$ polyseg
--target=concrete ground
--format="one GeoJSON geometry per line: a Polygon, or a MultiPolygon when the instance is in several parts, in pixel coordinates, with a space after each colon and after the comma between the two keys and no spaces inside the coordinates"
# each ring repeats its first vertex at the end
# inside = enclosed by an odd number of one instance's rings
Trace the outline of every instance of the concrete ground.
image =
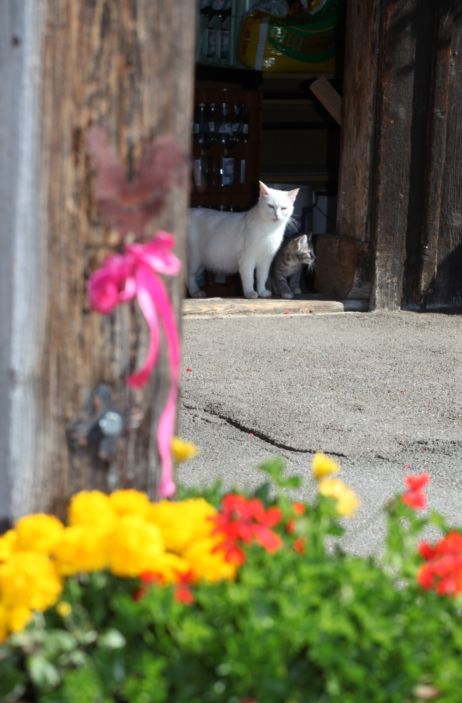
{"type": "Polygon", "coordinates": [[[462,319],[455,315],[409,313],[345,313],[301,316],[280,315],[183,320],[183,367],[179,429],[182,436],[199,444],[202,453],[179,469],[180,482],[207,484],[220,477],[227,486],[255,486],[261,478],[256,466],[267,457],[282,456],[290,470],[307,478],[303,493],[314,490],[308,471],[313,453],[319,449],[336,458],[342,465],[342,479],[354,488],[362,501],[357,517],[346,521],[345,547],[359,553],[379,550],[385,533],[381,507],[392,494],[402,489],[405,473],[427,471],[432,475],[428,493],[431,506],[440,510],[455,523],[462,525],[462,319]]]}

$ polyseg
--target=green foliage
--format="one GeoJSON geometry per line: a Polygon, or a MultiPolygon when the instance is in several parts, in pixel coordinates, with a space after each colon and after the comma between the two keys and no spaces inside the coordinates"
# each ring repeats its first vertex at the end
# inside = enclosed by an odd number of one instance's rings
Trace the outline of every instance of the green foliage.
{"type": "MultiPolygon", "coordinates": [[[[298,486],[298,480],[284,475],[282,462],[274,460],[261,467],[273,483],[260,486],[252,495],[281,510],[284,519],[277,529],[284,547],[270,554],[255,543],[245,548],[246,560],[235,580],[193,585],[193,604],[177,603],[173,587],[151,586],[140,599],[136,597],[139,586],[137,579],[119,579],[104,571],[70,578],[61,599],[73,608],[64,618],[53,608],[35,619],[23,632],[12,636],[0,649],[0,702],[26,701],[34,703],[237,703],[247,699],[263,703],[399,703],[435,700],[441,703],[459,703],[462,687],[462,628],[460,600],[420,589],[416,577],[421,561],[416,548],[420,535],[429,523],[444,533],[450,529],[436,512],[424,518],[396,498],[388,507],[388,531],[384,557],[360,557],[343,552],[332,540],[344,531],[335,511],[335,500],[321,496],[295,519],[291,530],[285,528],[295,512],[285,490],[298,486]],[[294,540],[304,540],[305,552],[294,549],[294,540]]],[[[209,494],[219,505],[218,487],[209,494]]]]}

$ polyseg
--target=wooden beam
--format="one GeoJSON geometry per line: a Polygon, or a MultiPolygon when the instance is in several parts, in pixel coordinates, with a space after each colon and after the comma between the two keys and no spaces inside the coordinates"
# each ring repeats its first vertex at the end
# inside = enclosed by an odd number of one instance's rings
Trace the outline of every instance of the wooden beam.
{"type": "Polygon", "coordinates": [[[423,304],[427,309],[440,308],[462,308],[462,211],[461,194],[462,190],[461,167],[462,132],[462,87],[459,77],[462,70],[462,11],[458,2],[437,3],[433,46],[432,103],[429,111],[427,163],[424,214],[420,244],[420,267],[416,266],[419,277],[417,284],[418,296],[415,302],[423,304]]]}
{"type": "Polygon", "coordinates": [[[373,183],[371,198],[371,216],[374,269],[374,277],[371,301],[371,309],[399,309],[402,303],[410,186],[411,132],[413,114],[413,93],[415,46],[415,25],[418,0],[382,1],[379,29],[379,58],[377,87],[376,136],[372,169],[373,183]]]}
{"type": "Polygon", "coordinates": [[[341,97],[326,77],[321,77],[314,81],[310,86],[311,91],[335,121],[341,126],[342,121],[342,101],[341,97]]]}
{"type": "Polygon", "coordinates": [[[375,0],[366,3],[362,0],[349,0],[347,4],[345,54],[342,106],[342,122],[336,234],[365,242],[370,239],[370,182],[374,129],[376,84],[377,76],[377,32],[379,1],[375,0]]]}
{"type": "MultiPolygon", "coordinates": [[[[3,304],[7,313],[4,324],[9,333],[1,355],[0,435],[2,439],[0,466],[1,493],[0,518],[37,510],[61,512],[70,493],[82,488],[134,485],[152,492],[157,476],[158,460],[153,433],[167,387],[166,362],[164,356],[151,386],[141,392],[127,391],[125,377],[144,357],[148,333],[136,311],[127,306],[107,318],[89,311],[86,289],[89,274],[114,250],[115,235],[101,222],[92,203],[90,166],[85,151],[85,136],[90,124],[104,123],[117,150],[130,172],[135,170],[144,143],[158,135],[172,134],[183,148],[189,149],[193,78],[195,4],[165,3],[161,0],[72,0],[41,0],[29,4],[12,1],[0,5],[0,30],[7,41],[4,61],[0,61],[0,82],[10,88],[11,105],[6,101],[0,105],[1,143],[11,170],[10,182],[2,175],[0,207],[3,221],[11,231],[3,231],[2,242],[11,237],[1,264],[8,277],[1,284],[9,291],[3,304]],[[102,380],[110,385],[117,403],[127,410],[136,409],[141,419],[139,427],[126,431],[114,460],[104,464],[90,451],[70,451],[65,430],[78,416],[88,396],[102,380]]],[[[176,232],[180,251],[183,255],[187,192],[176,190],[156,225],[176,232]]],[[[183,287],[180,279],[170,288],[178,311],[183,287]]]]}

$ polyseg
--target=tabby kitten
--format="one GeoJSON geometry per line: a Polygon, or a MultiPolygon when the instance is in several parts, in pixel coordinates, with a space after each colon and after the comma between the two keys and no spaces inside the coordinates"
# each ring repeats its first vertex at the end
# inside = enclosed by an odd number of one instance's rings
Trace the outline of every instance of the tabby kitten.
{"type": "Polygon", "coordinates": [[[290,299],[302,293],[301,288],[301,277],[303,269],[305,265],[310,269],[314,268],[315,256],[312,244],[311,235],[302,234],[300,235],[283,241],[271,265],[268,286],[274,295],[287,299],[290,299]]]}

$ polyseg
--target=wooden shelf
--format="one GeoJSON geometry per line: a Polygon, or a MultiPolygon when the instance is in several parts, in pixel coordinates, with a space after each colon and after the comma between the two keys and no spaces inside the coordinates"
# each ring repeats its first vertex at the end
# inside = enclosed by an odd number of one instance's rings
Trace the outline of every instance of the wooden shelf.
{"type": "MultiPolygon", "coordinates": [[[[193,183],[191,195],[191,206],[197,206],[238,210],[247,210],[255,203],[258,196],[260,128],[261,121],[260,110],[261,95],[259,91],[240,87],[201,81],[196,84],[195,105],[202,102],[207,104],[216,103],[219,107],[221,103],[244,105],[247,111],[248,127],[247,140],[228,144],[217,142],[210,144],[193,144],[193,158],[197,161],[202,158],[205,162],[205,181],[203,187],[193,183]],[[222,157],[234,158],[234,183],[228,186],[220,185],[220,170],[222,157]],[[245,160],[245,180],[241,183],[241,164],[245,160]]],[[[196,164],[199,168],[202,164],[196,164]]]]}

